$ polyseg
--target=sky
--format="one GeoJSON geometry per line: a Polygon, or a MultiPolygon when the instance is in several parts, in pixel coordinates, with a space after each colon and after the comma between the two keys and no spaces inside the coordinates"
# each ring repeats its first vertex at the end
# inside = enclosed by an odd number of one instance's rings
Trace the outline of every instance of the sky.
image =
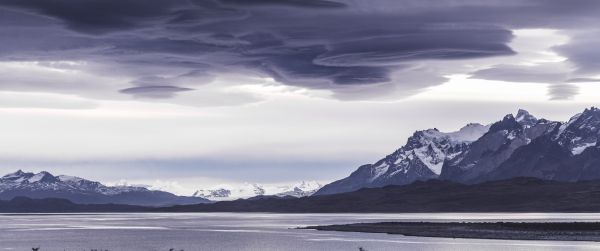
{"type": "Polygon", "coordinates": [[[178,194],[190,194],[196,189],[243,183],[280,184],[311,180],[326,183],[346,176],[361,164],[372,163],[399,148],[414,131],[435,127],[443,131],[454,131],[471,122],[489,124],[522,107],[538,117],[563,121],[586,108],[600,104],[600,1],[588,0],[476,0],[153,0],[2,0],[0,6],[0,173],[9,173],[18,169],[74,175],[109,183],[123,182],[154,185],[178,194]]]}

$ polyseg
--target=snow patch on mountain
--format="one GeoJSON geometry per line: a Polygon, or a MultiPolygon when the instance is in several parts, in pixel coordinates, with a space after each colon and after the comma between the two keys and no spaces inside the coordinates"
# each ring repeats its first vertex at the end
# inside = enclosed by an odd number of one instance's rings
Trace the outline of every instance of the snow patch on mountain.
{"type": "MultiPolygon", "coordinates": [[[[432,171],[437,174],[439,174],[443,165],[444,161],[446,157],[446,154],[436,146],[432,144],[413,150],[413,152],[419,159],[422,162],[432,171]]],[[[403,170],[406,171],[408,170],[403,170]]]]}
{"type": "Polygon", "coordinates": [[[584,150],[588,148],[596,145],[596,142],[591,142],[589,143],[585,143],[575,147],[571,151],[573,155],[577,155],[582,153],[584,150]]]}
{"type": "Polygon", "coordinates": [[[78,177],[65,175],[60,175],[56,176],[59,180],[63,182],[76,183],[83,181],[85,180],[83,179],[78,177]]]}

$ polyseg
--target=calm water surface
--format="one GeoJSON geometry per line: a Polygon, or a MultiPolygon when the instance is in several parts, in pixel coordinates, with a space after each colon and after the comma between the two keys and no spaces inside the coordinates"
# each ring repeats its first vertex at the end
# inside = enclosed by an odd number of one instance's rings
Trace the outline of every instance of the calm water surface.
{"type": "Polygon", "coordinates": [[[200,250],[357,250],[360,246],[370,251],[385,250],[497,250],[501,251],[514,250],[600,250],[600,243],[587,242],[534,241],[488,240],[412,237],[383,234],[331,232],[321,232],[313,230],[298,230],[292,228],[310,225],[389,221],[575,221],[600,221],[600,214],[483,214],[477,213],[459,214],[451,213],[429,214],[276,214],[254,213],[217,213],[159,214],[128,213],[124,214],[58,214],[42,215],[20,214],[0,214],[0,250],[29,250],[33,247],[41,246],[40,251],[99,249],[137,251],[180,249],[188,251],[200,250]]]}

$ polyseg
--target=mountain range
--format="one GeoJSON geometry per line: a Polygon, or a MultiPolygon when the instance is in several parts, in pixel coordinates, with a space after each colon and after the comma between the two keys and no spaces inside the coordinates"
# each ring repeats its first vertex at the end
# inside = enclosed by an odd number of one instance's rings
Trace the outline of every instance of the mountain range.
{"type": "Polygon", "coordinates": [[[168,192],[152,190],[141,186],[107,186],[100,183],[77,177],[62,175],[55,176],[47,172],[34,173],[19,171],[0,177],[0,200],[9,200],[22,196],[34,199],[53,198],[66,199],[77,204],[118,204],[156,207],[157,206],[185,205],[243,198],[250,198],[260,204],[262,200],[287,201],[296,197],[311,197],[352,192],[365,188],[376,188],[394,185],[408,185],[423,181],[432,180],[471,185],[524,177],[561,182],[581,182],[600,179],[600,109],[592,107],[574,116],[567,122],[539,119],[524,110],[519,110],[516,115],[508,114],[498,121],[487,125],[471,123],[454,132],[442,132],[435,128],[414,132],[405,145],[375,163],[361,166],[347,177],[323,186],[316,182],[304,182],[283,186],[270,186],[255,184],[197,190],[193,196],[178,196],[168,192]]]}
{"type": "Polygon", "coordinates": [[[521,108],[516,115],[509,114],[497,122],[487,125],[472,123],[455,132],[445,133],[435,128],[416,132],[408,139],[406,144],[384,158],[374,163],[361,166],[349,176],[326,185],[313,195],[322,195],[349,192],[363,188],[380,187],[388,185],[403,185],[425,180],[438,179],[467,184],[471,184],[517,177],[532,177],[546,180],[567,181],[578,181],[600,179],[600,146],[598,142],[600,127],[600,109],[592,107],[574,116],[567,122],[551,121],[537,118],[521,108]]]}
{"type": "Polygon", "coordinates": [[[111,203],[118,204],[146,206],[159,206],[189,204],[206,203],[210,202],[209,200],[197,197],[178,196],[168,192],[151,190],[144,187],[132,186],[107,186],[95,181],[92,181],[77,177],[62,175],[55,176],[47,172],[32,173],[19,171],[6,175],[0,178],[0,200],[9,200],[21,196],[25,196],[31,198],[58,198],[67,199],[75,203],[84,204],[107,204],[111,203]]]}
{"type": "Polygon", "coordinates": [[[273,196],[282,197],[286,196],[299,197],[303,197],[312,195],[322,187],[321,183],[314,181],[303,181],[292,184],[284,185],[265,185],[253,183],[246,183],[238,185],[226,186],[210,189],[200,189],[194,192],[193,196],[208,199],[214,201],[230,200],[244,198],[249,198],[259,196],[273,196]]]}
{"type": "Polygon", "coordinates": [[[491,181],[475,184],[463,184],[445,180],[436,179],[425,181],[416,181],[408,185],[396,186],[392,185],[379,188],[366,188],[346,193],[296,198],[291,196],[280,197],[276,196],[258,196],[253,198],[188,205],[180,205],[164,207],[150,207],[114,204],[77,204],[65,199],[48,198],[44,199],[34,199],[22,197],[16,197],[10,200],[0,200],[0,213],[53,213],[76,212],[266,212],[289,213],[360,213],[443,212],[597,212],[600,208],[600,181],[561,182],[522,177],[496,181],[491,181]]]}
{"type": "Polygon", "coordinates": [[[597,212],[600,208],[600,181],[563,182],[522,177],[505,180],[490,181],[474,184],[464,184],[451,181],[436,179],[425,181],[416,181],[407,185],[397,186],[393,185],[377,188],[364,188],[356,191],[344,193],[297,198],[289,197],[269,197],[230,201],[224,201],[208,204],[186,205],[175,206],[157,209],[158,211],[175,212],[267,212],[290,213],[391,213],[454,212],[597,212]]]}
{"type": "Polygon", "coordinates": [[[272,196],[283,197],[287,196],[298,197],[310,196],[323,186],[319,182],[313,181],[306,181],[285,185],[266,185],[245,183],[240,185],[227,186],[211,189],[199,189],[191,196],[178,196],[168,192],[150,188],[143,185],[132,185],[122,184],[110,186],[94,181],[72,176],[62,175],[55,176],[48,172],[43,171],[38,173],[18,171],[0,177],[0,200],[9,200],[21,196],[38,199],[47,198],[59,198],[66,199],[79,204],[105,204],[109,203],[130,205],[151,206],[183,205],[187,204],[208,203],[215,201],[240,199],[261,196],[272,196]]]}

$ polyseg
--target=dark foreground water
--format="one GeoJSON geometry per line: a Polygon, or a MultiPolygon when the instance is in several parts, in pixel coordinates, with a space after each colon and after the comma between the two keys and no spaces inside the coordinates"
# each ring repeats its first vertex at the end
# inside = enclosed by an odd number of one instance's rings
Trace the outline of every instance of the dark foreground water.
{"type": "Polygon", "coordinates": [[[41,247],[40,251],[88,250],[92,249],[138,251],[175,249],[188,251],[201,250],[356,250],[360,247],[370,251],[387,250],[496,250],[500,251],[519,250],[600,250],[600,243],[587,242],[535,241],[494,240],[460,239],[415,237],[381,234],[330,232],[321,232],[314,230],[298,230],[293,228],[301,226],[363,222],[396,221],[539,221],[600,221],[600,214],[482,214],[478,213],[458,214],[276,214],[250,213],[201,213],[179,214],[147,214],[128,213],[124,214],[58,214],[42,215],[20,214],[0,214],[0,250],[29,250],[33,247],[41,247]]]}

